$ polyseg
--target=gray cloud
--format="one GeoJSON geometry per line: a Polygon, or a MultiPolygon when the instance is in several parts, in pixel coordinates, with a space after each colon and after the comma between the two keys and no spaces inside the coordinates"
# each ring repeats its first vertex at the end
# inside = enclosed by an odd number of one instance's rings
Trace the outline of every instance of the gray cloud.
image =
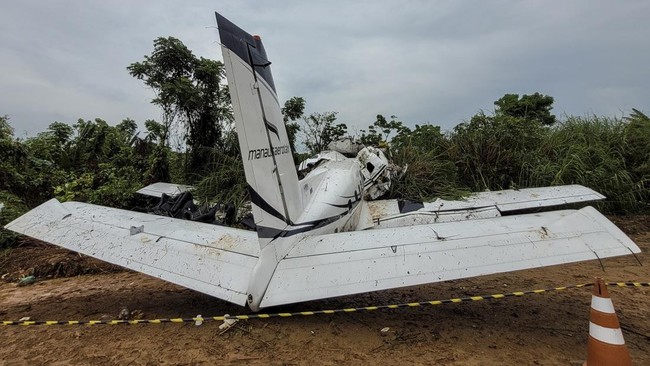
{"type": "Polygon", "coordinates": [[[563,2],[521,1],[470,2],[466,1],[378,1],[310,3],[290,0],[282,3],[227,1],[217,4],[213,2],[151,1],[54,1],[31,1],[6,3],[0,16],[0,114],[8,114],[18,134],[34,135],[55,120],[68,122],[99,117],[114,123],[128,117],[141,121],[160,118],[160,111],[149,103],[154,94],[126,72],[126,66],[150,53],[153,39],[160,36],[177,36],[197,55],[220,60],[213,11],[217,10],[249,32],[263,35],[281,100],[297,95],[306,98],[308,111],[339,111],[339,120],[348,123],[352,130],[367,127],[378,113],[396,116],[410,124],[429,122],[449,128],[482,109],[492,111],[492,102],[506,93],[530,93],[538,91],[555,97],[555,113],[617,115],[634,107],[647,111],[650,88],[650,27],[646,18],[650,11],[648,1],[609,2],[604,0],[563,2]]]}

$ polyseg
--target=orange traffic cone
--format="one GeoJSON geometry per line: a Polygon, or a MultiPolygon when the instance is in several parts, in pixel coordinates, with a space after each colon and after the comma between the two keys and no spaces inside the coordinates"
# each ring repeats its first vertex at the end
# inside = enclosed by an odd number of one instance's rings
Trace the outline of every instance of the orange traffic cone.
{"type": "Polygon", "coordinates": [[[617,316],[606,285],[601,278],[596,278],[591,303],[587,360],[582,366],[628,366],[632,365],[630,354],[625,344],[623,336],[617,316]]]}

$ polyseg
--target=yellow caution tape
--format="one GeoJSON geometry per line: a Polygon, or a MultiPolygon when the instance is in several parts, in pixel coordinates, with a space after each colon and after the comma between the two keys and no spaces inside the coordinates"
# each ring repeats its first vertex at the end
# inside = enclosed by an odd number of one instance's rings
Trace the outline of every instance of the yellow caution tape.
{"type": "MultiPolygon", "coordinates": [[[[2,325],[18,325],[22,326],[41,325],[80,325],[84,324],[93,325],[142,324],[183,323],[214,321],[222,321],[226,319],[236,319],[241,320],[304,316],[323,314],[329,314],[371,311],[383,309],[393,309],[411,307],[418,307],[428,305],[438,305],[452,303],[470,302],[475,301],[497,299],[508,297],[518,297],[526,295],[565,290],[567,289],[589,287],[594,285],[592,283],[526,291],[521,291],[481,296],[472,296],[459,298],[395,304],[325,310],[303,311],[298,312],[282,313],[257,314],[224,316],[181,318],[168,318],[141,320],[88,320],[50,321],[2,321],[2,325]]],[[[607,286],[630,287],[650,287],[650,282],[608,282],[607,286]]]]}

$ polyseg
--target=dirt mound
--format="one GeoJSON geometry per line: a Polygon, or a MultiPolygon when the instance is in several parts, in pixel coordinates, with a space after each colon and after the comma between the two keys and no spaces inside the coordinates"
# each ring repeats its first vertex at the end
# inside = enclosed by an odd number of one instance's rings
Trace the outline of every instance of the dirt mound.
{"type": "Polygon", "coordinates": [[[644,233],[645,232],[650,232],[650,215],[627,215],[623,216],[608,216],[608,218],[618,226],[622,230],[628,235],[644,233]]]}
{"type": "Polygon", "coordinates": [[[72,277],[81,275],[116,272],[126,270],[120,267],[58,247],[32,239],[27,239],[22,241],[18,247],[6,250],[0,257],[0,274],[5,281],[14,282],[24,277],[34,275],[38,280],[65,277],[72,277]]]}

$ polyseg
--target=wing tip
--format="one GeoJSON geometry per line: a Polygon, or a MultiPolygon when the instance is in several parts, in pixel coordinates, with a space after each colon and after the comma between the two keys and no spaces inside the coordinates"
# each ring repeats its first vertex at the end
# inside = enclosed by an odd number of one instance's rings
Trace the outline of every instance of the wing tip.
{"type": "Polygon", "coordinates": [[[21,232],[21,224],[34,219],[41,219],[44,217],[52,218],[48,221],[65,218],[70,213],[58,199],[52,198],[15,219],[4,226],[4,228],[21,234],[30,235],[24,232],[21,232]]]}

